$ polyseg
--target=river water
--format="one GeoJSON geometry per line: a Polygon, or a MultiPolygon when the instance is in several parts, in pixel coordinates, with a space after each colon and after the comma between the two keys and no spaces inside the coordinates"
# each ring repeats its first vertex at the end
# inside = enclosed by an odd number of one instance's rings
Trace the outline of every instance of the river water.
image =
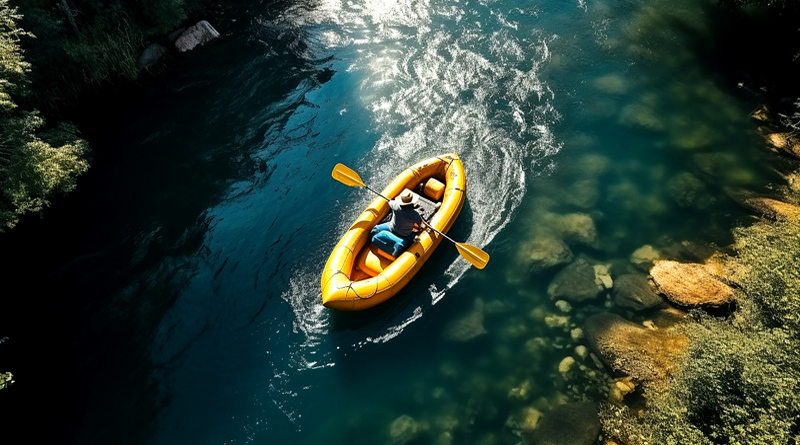
{"type": "Polygon", "coordinates": [[[730,228],[748,218],[729,196],[739,189],[759,190],[778,178],[748,116],[756,100],[730,80],[717,77],[709,59],[714,3],[705,1],[320,0],[279,4],[268,1],[243,3],[224,40],[183,60],[128,106],[103,111],[88,136],[97,153],[94,167],[74,193],[19,231],[26,250],[6,270],[42,270],[44,277],[31,284],[35,297],[56,297],[55,310],[40,301],[41,324],[13,329],[9,344],[27,335],[42,354],[2,397],[42,400],[42,409],[22,412],[40,418],[42,430],[66,443],[305,443],[514,444],[522,439],[532,407],[543,414],[564,400],[604,399],[606,373],[591,360],[578,358],[582,371],[565,378],[558,370],[560,361],[586,342],[577,332],[585,315],[612,307],[608,296],[563,315],[546,294],[557,268],[538,270],[531,257],[568,254],[611,266],[611,277],[634,270],[629,257],[646,244],[671,257],[700,256],[707,244],[727,245],[730,228]],[[488,251],[493,257],[486,270],[475,270],[445,243],[401,294],[371,311],[338,314],[320,306],[319,279],[325,260],[340,235],[373,197],[365,190],[345,187],[329,177],[336,162],[354,168],[373,188],[380,188],[410,163],[448,151],[461,155],[467,174],[467,205],[449,235],[488,251]],[[50,377],[35,388],[34,376],[50,377]]]}

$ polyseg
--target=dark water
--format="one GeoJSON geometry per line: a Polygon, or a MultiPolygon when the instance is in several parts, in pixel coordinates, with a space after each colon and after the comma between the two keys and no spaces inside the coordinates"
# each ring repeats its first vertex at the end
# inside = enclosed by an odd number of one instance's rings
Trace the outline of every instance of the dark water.
{"type": "Polygon", "coordinates": [[[702,255],[705,244],[727,245],[730,228],[748,219],[730,196],[739,189],[759,190],[778,179],[747,116],[755,102],[727,79],[717,78],[704,57],[714,3],[693,1],[599,2],[578,0],[531,3],[510,1],[334,0],[280,5],[258,2],[243,5],[225,40],[188,58],[129,104],[102,110],[87,135],[98,153],[94,168],[75,193],[45,212],[45,219],[28,218],[3,250],[7,283],[25,276],[26,288],[5,294],[9,341],[0,347],[0,371],[12,370],[18,383],[1,394],[4,413],[33,420],[36,426],[21,428],[29,436],[69,443],[518,443],[532,414],[568,400],[603,399],[608,376],[579,350],[587,344],[578,331],[585,316],[611,306],[606,298],[563,315],[549,299],[546,288],[558,268],[535,271],[531,258],[564,250],[609,266],[613,277],[634,270],[629,257],[646,244],[668,257],[702,255]],[[320,306],[319,275],[333,244],[372,197],[364,190],[348,188],[330,179],[330,170],[339,161],[357,170],[367,183],[379,188],[410,163],[448,151],[462,156],[468,179],[468,203],[450,235],[484,249],[494,257],[484,271],[470,269],[452,247],[444,244],[401,295],[371,311],[336,314],[320,306]],[[557,368],[564,357],[575,356],[581,369],[564,375],[557,368]]]}

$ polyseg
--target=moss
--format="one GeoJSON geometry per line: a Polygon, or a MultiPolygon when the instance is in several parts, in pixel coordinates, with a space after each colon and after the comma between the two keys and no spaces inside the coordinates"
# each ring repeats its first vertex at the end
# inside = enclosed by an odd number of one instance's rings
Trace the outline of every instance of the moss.
{"type": "MultiPolygon", "coordinates": [[[[604,407],[601,416],[605,432],[619,442],[626,444],[796,444],[800,436],[800,359],[796,351],[800,345],[800,229],[800,218],[785,217],[772,221],[764,221],[735,231],[736,261],[744,272],[737,272],[736,311],[721,317],[713,317],[701,311],[692,312],[691,317],[680,325],[680,331],[691,340],[672,379],[662,388],[644,388],[645,409],[639,410],[610,404],[604,407]]],[[[787,201],[798,200],[790,189],[787,201]]]]}

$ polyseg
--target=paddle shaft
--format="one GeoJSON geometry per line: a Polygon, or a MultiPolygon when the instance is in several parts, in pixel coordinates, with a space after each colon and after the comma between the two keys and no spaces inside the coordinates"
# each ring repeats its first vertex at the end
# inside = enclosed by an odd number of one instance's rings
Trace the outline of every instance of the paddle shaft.
{"type": "Polygon", "coordinates": [[[375,190],[369,187],[368,185],[364,184],[363,187],[376,194],[388,202],[392,201],[391,200],[375,190]]]}
{"type": "MultiPolygon", "coordinates": [[[[489,255],[476,247],[466,244],[457,242],[440,231],[430,226],[426,220],[420,216],[423,222],[429,228],[446,239],[454,243],[461,256],[472,264],[480,269],[484,268],[489,260],[489,255]]],[[[392,202],[390,199],[373,189],[363,182],[357,172],[342,164],[337,164],[332,171],[332,177],[338,181],[346,185],[351,186],[363,187],[376,194],[388,202],[392,202]]]]}

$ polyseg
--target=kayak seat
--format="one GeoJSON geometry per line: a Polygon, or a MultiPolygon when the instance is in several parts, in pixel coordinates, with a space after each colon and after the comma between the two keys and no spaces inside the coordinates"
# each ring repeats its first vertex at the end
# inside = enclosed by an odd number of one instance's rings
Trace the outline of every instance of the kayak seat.
{"type": "Polygon", "coordinates": [[[379,274],[393,262],[395,258],[392,258],[388,253],[384,252],[374,244],[370,243],[365,249],[363,249],[356,260],[357,268],[364,272],[370,276],[376,276],[379,274]]]}

